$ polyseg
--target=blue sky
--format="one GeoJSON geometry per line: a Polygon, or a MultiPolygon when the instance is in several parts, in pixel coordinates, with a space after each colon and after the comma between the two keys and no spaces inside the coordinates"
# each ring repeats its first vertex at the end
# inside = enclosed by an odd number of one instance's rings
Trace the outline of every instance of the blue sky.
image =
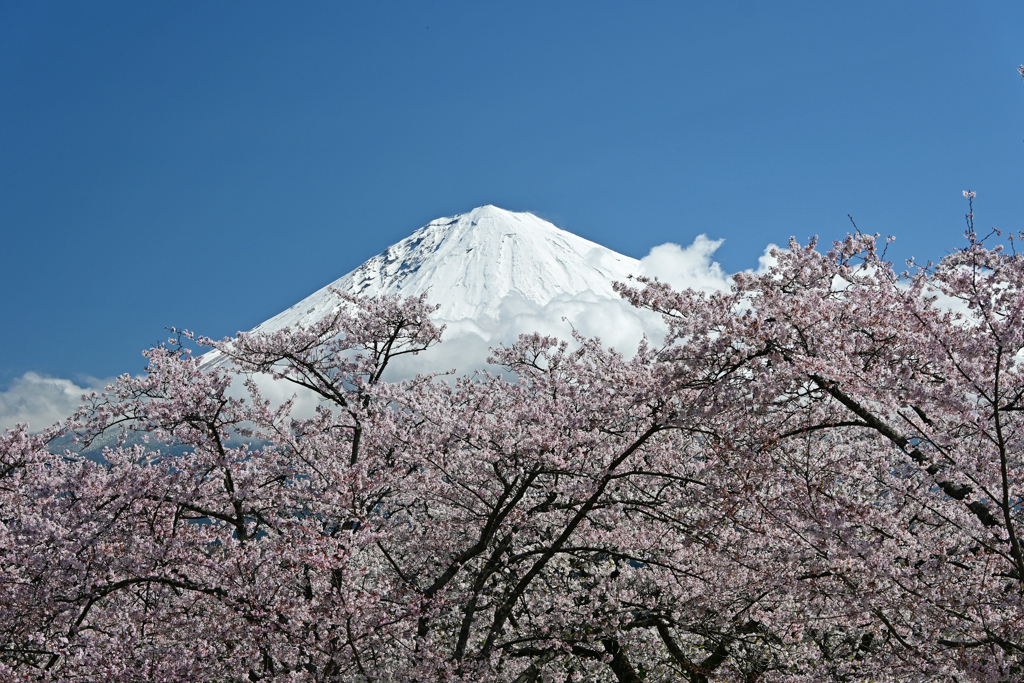
{"type": "Polygon", "coordinates": [[[1024,61],[1024,3],[921,2],[625,3],[500,2],[472,3],[116,3],[0,3],[0,325],[0,390],[29,372],[72,379],[141,371],[141,350],[166,337],[165,326],[186,327],[216,338],[253,327],[433,219],[487,203],[536,213],[564,228],[638,259],[663,242],[689,243],[700,233],[727,240],[715,256],[728,272],[753,267],[766,244],[817,234],[827,241],[846,234],[851,213],[863,231],[896,235],[895,256],[934,259],[961,243],[965,188],[975,191],[978,227],[1024,230],[1024,84],[1015,69],[1024,61]]]}

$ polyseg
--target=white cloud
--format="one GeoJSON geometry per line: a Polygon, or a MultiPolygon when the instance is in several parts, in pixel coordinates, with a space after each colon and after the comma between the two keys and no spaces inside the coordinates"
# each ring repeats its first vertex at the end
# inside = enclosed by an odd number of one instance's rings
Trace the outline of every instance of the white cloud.
{"type": "Polygon", "coordinates": [[[757,269],[752,272],[757,275],[764,275],[772,267],[778,264],[778,260],[771,252],[781,248],[772,243],[767,246],[758,260],[759,264],[757,269]]]}
{"type": "Polygon", "coordinates": [[[724,272],[718,263],[712,261],[712,256],[725,240],[711,240],[706,235],[700,234],[689,247],[684,248],[677,244],[669,243],[654,247],[647,256],[641,259],[641,271],[644,276],[655,277],[677,289],[694,289],[704,291],[713,291],[727,289],[732,281],[724,272]]]}
{"type": "Polygon", "coordinates": [[[659,315],[632,308],[625,300],[604,298],[588,292],[574,296],[559,297],[543,306],[529,303],[518,297],[502,302],[501,313],[498,318],[485,324],[469,321],[438,321],[447,324],[441,344],[415,356],[404,356],[396,359],[386,378],[392,381],[410,377],[419,372],[444,372],[452,370],[462,373],[478,369],[498,370],[485,364],[491,348],[515,342],[520,334],[532,332],[569,339],[574,328],[584,336],[601,338],[605,346],[612,347],[628,355],[634,353],[644,335],[657,343],[667,331],[659,315]]]}
{"type": "Polygon", "coordinates": [[[28,372],[15,380],[7,390],[0,392],[0,429],[10,428],[19,423],[28,423],[33,431],[37,432],[69,416],[82,402],[83,395],[95,391],[101,391],[109,382],[89,377],[84,380],[84,386],[80,386],[70,380],[44,376],[34,372],[28,372]]]}

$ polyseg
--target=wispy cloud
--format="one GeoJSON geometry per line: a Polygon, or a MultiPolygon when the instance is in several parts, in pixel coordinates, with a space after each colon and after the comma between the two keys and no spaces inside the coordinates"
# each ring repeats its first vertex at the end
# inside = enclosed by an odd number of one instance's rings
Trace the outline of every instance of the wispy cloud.
{"type": "Polygon", "coordinates": [[[12,427],[18,423],[27,423],[33,431],[40,431],[58,421],[67,417],[81,404],[83,395],[103,388],[109,381],[92,378],[86,378],[81,386],[70,380],[45,376],[35,372],[28,372],[15,380],[7,390],[0,392],[0,429],[12,427]]]}

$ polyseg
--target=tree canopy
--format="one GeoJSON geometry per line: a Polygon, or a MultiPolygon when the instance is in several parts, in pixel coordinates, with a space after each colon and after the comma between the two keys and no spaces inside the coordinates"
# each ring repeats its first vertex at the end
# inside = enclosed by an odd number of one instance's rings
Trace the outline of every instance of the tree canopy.
{"type": "Polygon", "coordinates": [[[813,243],[780,249],[766,273],[738,273],[729,292],[680,291],[646,278],[617,286],[632,304],[664,315],[668,336],[628,357],[580,335],[569,341],[529,334],[492,352],[503,373],[383,381],[391,359],[428,349],[442,339],[425,298],[343,298],[333,314],[313,327],[198,341],[231,358],[231,365],[208,370],[174,341],[149,351],[147,371],[93,395],[72,419],[35,435],[22,425],[0,437],[0,679],[144,681],[747,681],[1010,681],[1024,678],[1024,552],[1021,548],[1024,483],[1024,257],[976,238],[938,263],[900,274],[878,252],[875,238],[856,234],[823,253],[813,243]],[[315,415],[302,417],[263,398],[252,376],[259,373],[301,386],[322,398],[315,415]],[[104,451],[103,462],[46,450],[52,439],[72,433],[85,442],[112,430],[145,435],[104,451]]]}

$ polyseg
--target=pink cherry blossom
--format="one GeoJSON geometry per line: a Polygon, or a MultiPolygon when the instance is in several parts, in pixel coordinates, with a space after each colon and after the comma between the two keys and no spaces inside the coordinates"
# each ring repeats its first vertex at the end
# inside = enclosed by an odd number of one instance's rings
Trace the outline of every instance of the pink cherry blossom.
{"type": "Polygon", "coordinates": [[[631,358],[609,350],[598,339],[527,336],[492,351],[502,375],[424,376],[391,384],[384,375],[394,357],[422,352],[442,340],[425,297],[369,299],[341,294],[332,316],[310,327],[201,342],[231,362],[208,371],[175,340],[149,351],[146,374],[122,377],[63,424],[34,435],[23,425],[0,436],[0,680],[229,681],[1011,681],[1024,677],[1024,507],[1024,258],[969,236],[969,243],[934,266],[899,275],[878,253],[876,238],[857,234],[821,253],[814,242],[777,250],[766,274],[737,273],[731,292],[675,291],[663,282],[643,278],[617,288],[633,305],[662,314],[670,331],[661,347],[643,344],[631,358]],[[260,396],[256,373],[303,387],[323,399],[314,416],[300,417],[260,396]],[[52,445],[73,435],[82,444],[110,444],[95,461],[52,445]]]}

